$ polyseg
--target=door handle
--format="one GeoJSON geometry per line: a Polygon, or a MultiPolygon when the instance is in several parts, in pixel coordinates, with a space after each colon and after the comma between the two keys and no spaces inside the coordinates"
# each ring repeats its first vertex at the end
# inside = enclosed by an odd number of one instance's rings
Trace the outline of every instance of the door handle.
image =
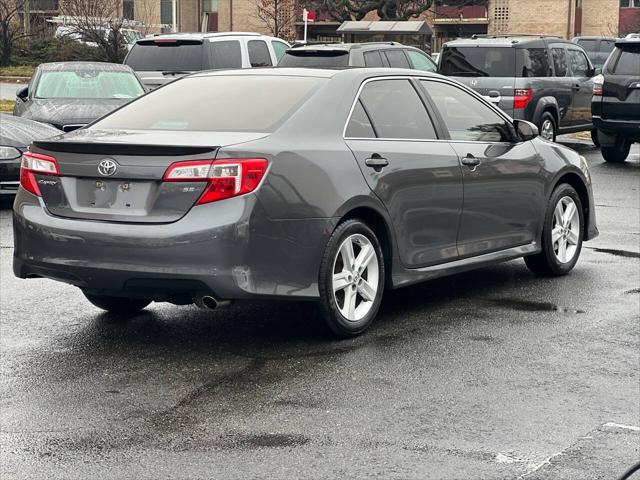
{"type": "Polygon", "coordinates": [[[580,85],[578,84],[574,84],[572,87],[572,89],[576,91],[580,90],[580,85]]]}
{"type": "Polygon", "coordinates": [[[472,167],[472,171],[476,167],[481,163],[480,159],[477,158],[471,154],[467,154],[467,156],[463,157],[461,161],[463,165],[467,166],[472,167]]]}
{"type": "Polygon", "coordinates": [[[382,168],[388,166],[389,163],[387,159],[382,157],[378,154],[374,154],[369,158],[365,159],[365,164],[370,167],[372,167],[375,171],[380,172],[382,168]]]}

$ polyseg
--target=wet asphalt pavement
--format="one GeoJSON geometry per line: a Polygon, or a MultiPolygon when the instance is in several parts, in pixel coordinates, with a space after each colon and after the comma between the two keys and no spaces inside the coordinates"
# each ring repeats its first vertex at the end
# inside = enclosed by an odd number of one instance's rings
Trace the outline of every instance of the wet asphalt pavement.
{"type": "Polygon", "coordinates": [[[74,287],[47,280],[17,280],[11,272],[12,241],[10,213],[6,201],[0,214],[1,243],[0,338],[0,479],[322,478],[514,479],[615,479],[640,456],[640,147],[625,165],[605,164],[598,151],[584,142],[570,144],[588,158],[594,181],[600,237],[585,244],[579,264],[570,276],[554,279],[535,278],[519,260],[388,293],[378,320],[367,334],[348,341],[327,340],[309,303],[262,303],[238,305],[214,313],[157,303],[129,321],[94,309],[74,287]]]}

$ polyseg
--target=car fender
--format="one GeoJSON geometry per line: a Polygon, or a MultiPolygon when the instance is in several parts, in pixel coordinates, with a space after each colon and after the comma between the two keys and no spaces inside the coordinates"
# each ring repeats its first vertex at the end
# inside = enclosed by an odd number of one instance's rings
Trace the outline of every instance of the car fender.
{"type": "Polygon", "coordinates": [[[550,110],[554,116],[556,123],[556,129],[559,125],[559,115],[560,109],[556,98],[551,96],[544,96],[546,97],[541,97],[538,101],[533,114],[532,121],[534,124],[539,125],[540,120],[544,111],[550,110]]]}

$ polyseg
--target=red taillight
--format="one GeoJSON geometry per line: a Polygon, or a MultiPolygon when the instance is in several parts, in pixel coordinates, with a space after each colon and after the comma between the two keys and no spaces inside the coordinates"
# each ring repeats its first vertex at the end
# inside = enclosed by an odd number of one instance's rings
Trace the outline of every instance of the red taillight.
{"type": "Polygon", "coordinates": [[[531,88],[524,89],[514,89],[514,109],[521,109],[525,108],[533,97],[533,93],[531,88]]]}
{"type": "Polygon", "coordinates": [[[185,181],[205,181],[209,184],[195,205],[208,203],[248,193],[256,189],[262,180],[266,172],[268,164],[266,159],[226,159],[213,161],[208,160],[202,161],[192,161],[178,162],[171,165],[164,175],[163,180],[168,182],[185,181]]]}
{"type": "Polygon", "coordinates": [[[604,76],[602,74],[595,76],[593,79],[593,90],[592,92],[593,96],[602,96],[603,94],[604,76]]]}
{"type": "Polygon", "coordinates": [[[57,176],[59,173],[57,163],[55,158],[47,155],[25,152],[22,157],[20,172],[20,183],[22,187],[34,195],[41,196],[41,193],[36,181],[35,174],[42,175],[52,175],[57,176]]]}

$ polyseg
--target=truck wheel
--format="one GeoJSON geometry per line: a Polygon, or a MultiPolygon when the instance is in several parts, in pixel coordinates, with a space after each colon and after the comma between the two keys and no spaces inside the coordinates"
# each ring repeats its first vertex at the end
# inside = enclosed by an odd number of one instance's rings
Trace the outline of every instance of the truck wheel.
{"type": "Polygon", "coordinates": [[[96,295],[85,292],[83,292],[88,301],[98,308],[112,313],[121,314],[131,314],[142,310],[151,303],[149,300],[101,295],[96,295]]]}
{"type": "Polygon", "coordinates": [[[615,145],[611,146],[601,146],[601,152],[603,157],[605,161],[612,163],[621,163],[625,161],[629,155],[631,146],[631,142],[621,137],[617,137],[615,145]]]}

